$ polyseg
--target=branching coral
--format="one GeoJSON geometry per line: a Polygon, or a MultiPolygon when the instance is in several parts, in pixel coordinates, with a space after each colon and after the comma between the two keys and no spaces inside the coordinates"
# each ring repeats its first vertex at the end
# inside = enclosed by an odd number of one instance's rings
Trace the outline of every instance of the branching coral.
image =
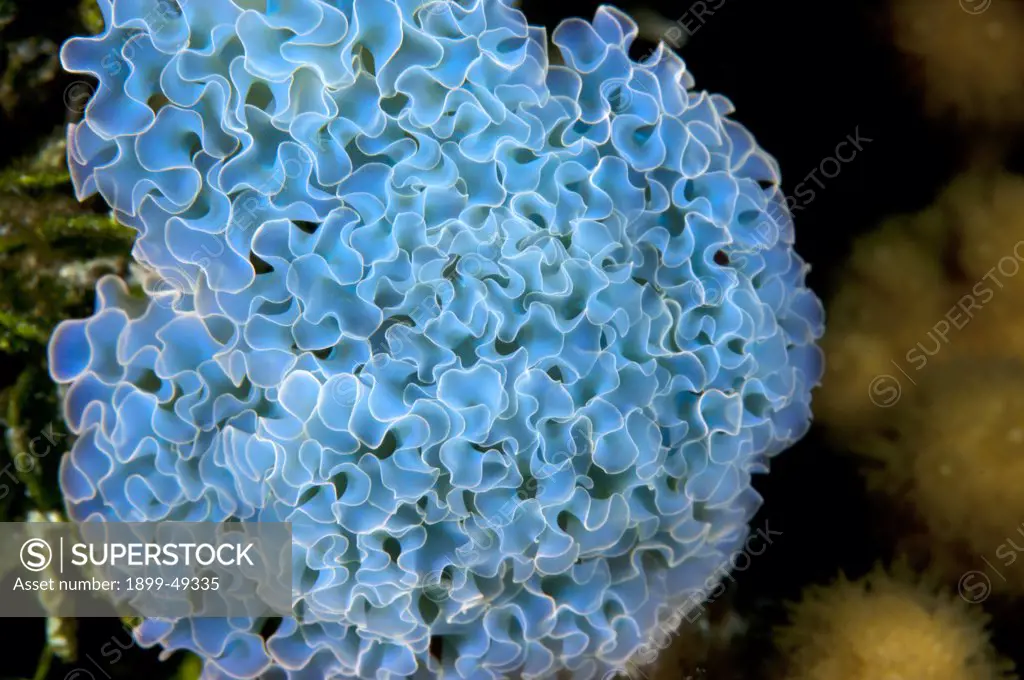
{"type": "Polygon", "coordinates": [[[791,680],[994,680],[1012,677],[1012,665],[996,656],[985,632],[986,618],[979,608],[969,605],[929,583],[916,583],[906,574],[893,575],[877,568],[865,578],[852,582],[842,577],[828,587],[811,587],[792,609],[791,622],[777,633],[777,642],[786,659],[785,679],[791,680]]]}
{"type": "Polygon", "coordinates": [[[51,343],[51,373],[67,387],[66,416],[79,438],[61,470],[69,512],[75,520],[286,520],[294,529],[295,617],[281,621],[149,620],[138,632],[141,642],[198,651],[210,677],[549,678],[564,670],[586,679],[622,666],[664,619],[741,545],[760,500],[749,478],[807,430],[809,391],[820,375],[821,304],[804,286],[806,267],[792,250],[793,227],[779,192],[777,166],[729,116],[729,100],[696,91],[679,57],[663,49],[641,64],[626,56],[637,26],[617,9],[600,8],[594,21],[566,20],[552,36],[566,66],[549,65],[546,32],[498,0],[203,1],[102,0],[105,32],[65,44],[64,64],[101,81],[82,123],[69,130],[69,161],[80,197],[98,192],[138,234],[133,255],[157,274],[140,301],[113,277],[100,282],[97,314],[59,326],[51,343]]]}

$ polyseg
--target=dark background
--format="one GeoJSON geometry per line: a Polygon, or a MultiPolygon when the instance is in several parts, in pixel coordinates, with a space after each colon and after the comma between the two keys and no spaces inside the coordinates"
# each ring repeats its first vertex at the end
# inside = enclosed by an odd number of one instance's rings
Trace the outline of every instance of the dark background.
{"type": "MultiPolygon", "coordinates": [[[[680,51],[700,88],[728,96],[736,106],[735,116],[779,162],[787,195],[854,130],[872,141],[825,186],[796,216],[798,252],[812,265],[810,284],[825,300],[854,238],[894,213],[917,211],[929,204],[942,186],[965,165],[967,141],[954,125],[924,118],[919,93],[889,39],[885,3],[878,0],[783,1],[727,0],[702,24],[694,19],[690,2],[621,2],[626,11],[645,8],[698,27],[680,51]]],[[[756,481],[766,503],[754,526],[763,526],[766,520],[784,536],[730,587],[728,596],[753,627],[744,639],[738,678],[758,678],[771,651],[770,625],[782,619],[784,599],[795,599],[806,584],[827,581],[842,571],[855,578],[892,552],[886,530],[887,511],[867,497],[856,461],[830,446],[816,428],[805,440],[773,461],[772,474],[756,481]]],[[[129,648],[115,664],[98,651],[113,640],[130,646],[119,621],[82,620],[77,633],[81,657],[76,666],[54,663],[48,674],[35,675],[45,636],[44,621],[0,619],[0,635],[5,652],[0,659],[0,677],[65,678],[76,667],[88,671],[77,678],[169,678],[177,664],[158,661],[156,652],[129,648]]],[[[0,145],[0,160],[32,153],[43,139],[75,117],[62,104],[63,89],[78,78],[60,73],[44,87],[13,83],[19,103],[5,109],[0,145]]],[[[0,32],[6,49],[0,51],[0,72],[7,68],[12,44],[43,35],[59,45],[67,36],[83,32],[77,0],[27,1],[0,0],[0,8],[14,17],[0,32]]],[[[560,19],[571,16],[591,18],[599,3],[581,0],[524,0],[522,7],[531,23],[554,29],[560,19]]],[[[1001,624],[994,637],[999,650],[1024,666],[1017,627],[1001,624]]],[[[11,383],[21,367],[1,354],[0,387],[11,383]]],[[[645,55],[654,45],[640,40],[633,56],[645,55]]]]}

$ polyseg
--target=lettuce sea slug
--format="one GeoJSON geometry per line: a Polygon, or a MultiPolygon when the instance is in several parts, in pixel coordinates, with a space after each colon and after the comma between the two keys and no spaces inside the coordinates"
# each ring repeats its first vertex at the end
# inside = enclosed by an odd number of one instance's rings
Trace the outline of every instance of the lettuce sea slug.
{"type": "Polygon", "coordinates": [[[66,418],[78,441],[61,466],[68,513],[75,521],[287,521],[293,524],[294,616],[283,620],[225,619],[146,620],[136,633],[141,643],[200,654],[207,678],[598,678],[624,665],[668,617],[741,549],[760,499],[749,480],[808,429],[810,391],[821,375],[822,305],[807,288],[775,162],[730,115],[729,100],[697,90],[680,57],[662,47],[638,64],[626,54],[638,28],[623,12],[602,6],[592,22],[568,19],[550,36],[563,64],[549,63],[549,36],[503,0],[99,0],[106,29],[63,46],[64,67],[99,79],[82,121],[68,130],[69,165],[80,198],[98,193],[137,234],[132,256],[151,273],[141,296],[116,277],[100,281],[95,315],[60,324],[50,342],[51,374],[66,387],[66,418]]]}

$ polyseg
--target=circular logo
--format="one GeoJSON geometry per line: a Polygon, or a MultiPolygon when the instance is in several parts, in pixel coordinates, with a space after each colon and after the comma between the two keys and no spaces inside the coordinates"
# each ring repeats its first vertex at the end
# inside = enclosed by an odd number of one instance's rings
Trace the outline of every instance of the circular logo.
{"type": "Polygon", "coordinates": [[[84,112],[89,101],[95,92],[94,86],[87,82],[83,81],[77,81],[70,84],[64,91],[63,98],[65,105],[69,111],[80,114],[84,112]]]}
{"type": "Polygon", "coordinates": [[[621,79],[611,79],[602,83],[599,88],[601,95],[608,103],[611,112],[615,114],[625,113],[632,103],[633,98],[633,94],[625,81],[621,79]]]}
{"type": "Polygon", "coordinates": [[[966,13],[976,15],[985,12],[992,5],[992,0],[960,0],[960,6],[966,13]]]}
{"type": "Polygon", "coordinates": [[[613,680],[617,679],[622,680],[645,680],[649,677],[645,672],[641,671],[631,660],[624,667],[614,668],[608,671],[603,675],[601,680],[613,680]]]}
{"type": "Polygon", "coordinates": [[[972,570],[963,574],[958,583],[958,592],[961,598],[966,602],[970,604],[979,604],[987,600],[991,592],[992,588],[991,582],[987,574],[976,570],[972,570]]]}
{"type": "Polygon", "coordinates": [[[33,538],[26,541],[22,546],[20,552],[20,558],[23,565],[27,570],[34,572],[40,572],[46,569],[50,564],[52,560],[52,551],[49,545],[45,540],[38,538],[33,538]]]}
{"type": "Polygon", "coordinates": [[[333,398],[339,405],[346,406],[352,406],[358,401],[359,389],[359,380],[353,376],[343,375],[334,382],[331,393],[333,398]]]}
{"type": "Polygon", "coordinates": [[[493,261],[498,259],[501,254],[503,243],[501,235],[495,234],[487,241],[477,246],[476,251],[479,256],[484,259],[493,261]]]}
{"type": "Polygon", "coordinates": [[[144,290],[156,306],[167,309],[174,309],[177,302],[187,295],[193,294],[198,283],[188,275],[182,272],[171,272],[165,271],[158,274],[154,272],[152,276],[147,277],[144,283],[144,290]]]}
{"type": "Polygon", "coordinates": [[[888,408],[893,406],[898,402],[901,397],[901,387],[900,383],[894,376],[883,374],[875,377],[869,385],[869,398],[874,405],[881,408],[888,408]]]}
{"type": "Polygon", "coordinates": [[[697,280],[697,284],[693,289],[693,295],[695,306],[707,306],[712,307],[721,305],[725,297],[725,289],[717,280],[712,277],[701,277],[697,280]]]}
{"type": "Polygon", "coordinates": [[[68,672],[65,677],[65,680],[95,680],[95,676],[90,672],[80,668],[78,669],[74,669],[68,672]]]}
{"type": "Polygon", "coordinates": [[[479,257],[467,257],[461,261],[463,264],[463,272],[467,277],[476,278],[481,271],[481,266],[479,257]]]}
{"type": "Polygon", "coordinates": [[[451,11],[449,6],[453,0],[430,0],[419,8],[425,13],[430,14],[440,14],[451,11]]]}
{"type": "Polygon", "coordinates": [[[430,573],[425,577],[424,584],[424,593],[428,599],[435,603],[442,603],[449,598],[453,589],[453,583],[451,578],[446,574],[440,571],[430,573]]]}

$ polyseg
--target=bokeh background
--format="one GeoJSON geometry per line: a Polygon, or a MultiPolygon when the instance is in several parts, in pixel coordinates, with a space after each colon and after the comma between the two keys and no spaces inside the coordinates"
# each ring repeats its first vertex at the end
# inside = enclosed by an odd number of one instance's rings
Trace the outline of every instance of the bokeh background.
{"type": "MultiPolygon", "coordinates": [[[[684,621],[655,665],[628,669],[636,679],[983,680],[1024,672],[1024,464],[1024,119],[1024,2],[1013,0],[703,0],[629,0],[618,4],[637,18],[642,32],[633,54],[641,58],[661,39],[677,47],[701,88],[730,97],[740,120],[780,163],[797,228],[797,250],[813,266],[808,282],[826,302],[828,373],[815,395],[816,424],[808,438],[773,461],[771,474],[755,481],[766,502],[751,528],[773,532],[763,553],[736,555],[736,572],[691,621],[684,621]]],[[[130,275],[130,231],[114,223],[99,200],[77,203],[64,168],[63,127],[80,116],[94,84],[61,71],[57,51],[66,37],[100,30],[93,0],[0,0],[0,429],[0,522],[57,517],[62,512],[55,469],[68,443],[46,368],[46,341],[56,321],[90,314],[94,279],[108,272],[130,275]]],[[[0,619],[0,677],[42,679],[197,678],[196,661],[180,654],[165,660],[132,644],[125,621],[0,619]]],[[[591,17],[599,3],[588,0],[522,0],[529,21],[552,28],[565,16],[591,17]]]]}

